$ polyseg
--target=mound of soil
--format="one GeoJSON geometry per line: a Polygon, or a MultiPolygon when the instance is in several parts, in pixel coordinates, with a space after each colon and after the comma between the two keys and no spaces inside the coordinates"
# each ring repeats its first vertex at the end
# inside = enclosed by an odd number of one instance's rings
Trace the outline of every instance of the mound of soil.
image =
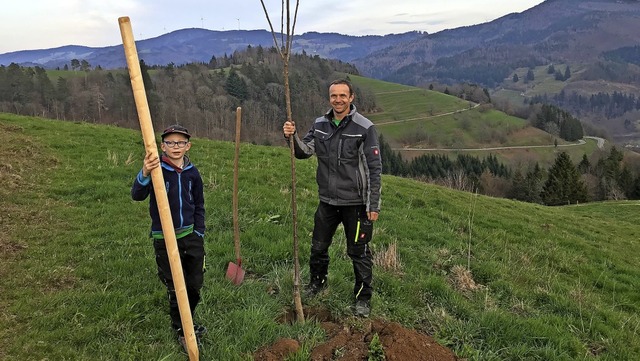
{"type": "MultiPolygon", "coordinates": [[[[350,324],[333,321],[329,312],[321,309],[305,309],[305,319],[316,318],[327,335],[327,341],[316,346],[311,352],[310,361],[317,361],[341,360],[346,361],[359,361],[368,359],[369,345],[375,334],[378,334],[386,360],[391,361],[454,361],[458,360],[451,350],[438,344],[433,338],[412,329],[408,329],[397,323],[380,320],[354,320],[350,324]]],[[[254,353],[254,361],[278,361],[283,360],[289,355],[296,352],[300,346],[296,340],[282,339],[271,345],[263,347],[254,353]]],[[[295,322],[295,314],[291,311],[280,319],[280,322],[287,323],[295,322]]]]}

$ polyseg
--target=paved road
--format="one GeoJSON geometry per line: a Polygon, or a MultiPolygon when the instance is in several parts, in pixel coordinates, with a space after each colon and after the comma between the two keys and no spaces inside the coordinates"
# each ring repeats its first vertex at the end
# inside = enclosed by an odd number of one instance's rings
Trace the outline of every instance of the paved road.
{"type": "MultiPolygon", "coordinates": [[[[485,151],[498,150],[519,149],[542,148],[547,148],[556,147],[556,145],[526,145],[524,146],[515,146],[493,147],[469,148],[408,148],[410,147],[402,148],[393,148],[393,150],[400,151],[485,151]]],[[[587,142],[581,139],[577,143],[557,145],[557,147],[566,147],[583,145],[587,142]]]]}
{"type": "MultiPolygon", "coordinates": [[[[571,144],[553,145],[535,145],[515,146],[493,147],[471,148],[412,148],[408,147],[402,148],[391,148],[395,151],[485,151],[498,150],[521,149],[540,148],[563,147],[567,147],[578,146],[586,144],[586,140],[582,139],[576,142],[571,144]]],[[[587,138],[597,140],[599,149],[602,149],[604,147],[605,139],[597,137],[586,136],[583,138],[587,138]]]]}

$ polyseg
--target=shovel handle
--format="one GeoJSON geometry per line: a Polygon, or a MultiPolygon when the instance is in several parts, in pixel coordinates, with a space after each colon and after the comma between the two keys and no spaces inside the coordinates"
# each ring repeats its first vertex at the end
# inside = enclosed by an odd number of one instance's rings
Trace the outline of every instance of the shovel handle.
{"type": "Polygon", "coordinates": [[[232,200],[233,211],[234,245],[235,255],[236,259],[240,260],[240,246],[239,227],[238,204],[239,181],[238,177],[239,171],[239,156],[240,140],[241,118],[241,107],[237,107],[236,113],[235,146],[234,168],[233,181],[233,202],[232,200]]]}

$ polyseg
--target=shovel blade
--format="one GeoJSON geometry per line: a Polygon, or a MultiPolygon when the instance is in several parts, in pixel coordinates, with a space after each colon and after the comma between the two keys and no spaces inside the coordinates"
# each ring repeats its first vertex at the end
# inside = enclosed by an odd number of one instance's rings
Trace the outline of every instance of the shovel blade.
{"type": "Polygon", "coordinates": [[[245,272],[240,266],[232,262],[229,262],[228,267],[226,273],[226,278],[230,280],[233,284],[238,285],[242,282],[244,278],[245,272]]]}

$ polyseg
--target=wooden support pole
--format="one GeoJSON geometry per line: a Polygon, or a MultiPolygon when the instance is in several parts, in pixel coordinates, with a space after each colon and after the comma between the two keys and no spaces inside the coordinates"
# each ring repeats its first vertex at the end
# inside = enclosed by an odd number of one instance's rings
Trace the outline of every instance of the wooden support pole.
{"type": "MultiPolygon", "coordinates": [[[[189,357],[189,361],[195,361],[199,360],[199,355],[183,272],[170,210],[161,167],[157,167],[151,171],[152,182],[159,212],[174,285],[176,294],[189,357]]],[[[142,134],[146,153],[158,156],[158,151],[149,108],[131,25],[129,17],[121,17],[118,19],[126,58],[142,134]]]]}

